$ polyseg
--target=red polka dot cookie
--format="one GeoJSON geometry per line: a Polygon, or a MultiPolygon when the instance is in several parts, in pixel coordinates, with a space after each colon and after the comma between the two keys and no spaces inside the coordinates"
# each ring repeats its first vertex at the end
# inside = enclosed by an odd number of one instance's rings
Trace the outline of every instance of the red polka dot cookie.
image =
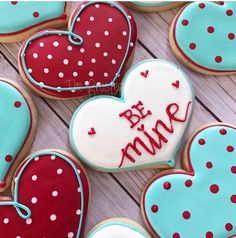
{"type": "Polygon", "coordinates": [[[0,4],[0,14],[1,18],[0,25],[0,42],[17,42],[23,40],[32,34],[42,29],[50,27],[59,28],[66,24],[68,19],[69,7],[69,3],[61,2],[42,2],[6,1],[2,1],[0,4]]]}
{"type": "Polygon", "coordinates": [[[214,123],[216,124],[206,125],[193,135],[186,147],[183,159],[183,163],[185,170],[176,169],[167,171],[160,173],[156,176],[148,183],[143,192],[141,205],[144,218],[150,230],[155,237],[187,238],[192,237],[223,238],[234,237],[236,234],[236,220],[235,216],[236,208],[236,192],[235,188],[236,178],[236,163],[235,159],[236,145],[236,127],[221,123],[214,123]]]}
{"type": "Polygon", "coordinates": [[[233,74],[236,70],[235,57],[235,51],[236,43],[234,22],[236,21],[235,2],[194,2],[182,8],[175,18],[170,28],[169,38],[171,47],[178,59],[182,61],[185,65],[198,72],[206,74],[215,75],[233,74]]]}
{"type": "Polygon", "coordinates": [[[132,9],[136,11],[143,12],[159,12],[164,11],[182,6],[186,2],[162,1],[131,1],[129,2],[125,2],[125,5],[132,9]]]}
{"type": "Polygon", "coordinates": [[[0,228],[2,237],[17,238],[41,237],[76,238],[83,237],[84,226],[89,204],[90,192],[88,178],[84,169],[74,158],[71,154],[63,151],[53,150],[43,150],[35,153],[22,162],[15,173],[12,185],[12,198],[1,198],[0,205],[0,228]]]}
{"type": "Polygon", "coordinates": [[[0,139],[1,143],[0,148],[0,192],[6,190],[10,184],[14,172],[18,165],[30,148],[34,138],[36,132],[37,126],[37,111],[32,99],[28,93],[19,85],[11,81],[0,78],[0,139]]]}
{"type": "Polygon", "coordinates": [[[113,92],[117,92],[124,73],[127,66],[131,61],[132,56],[137,37],[136,26],[133,16],[125,7],[118,3],[114,2],[83,2],[77,8],[71,16],[68,27],[68,31],[47,30],[37,33],[23,43],[19,55],[19,67],[21,75],[25,83],[38,94],[45,97],[60,99],[74,98],[85,95],[92,94],[113,92]]]}

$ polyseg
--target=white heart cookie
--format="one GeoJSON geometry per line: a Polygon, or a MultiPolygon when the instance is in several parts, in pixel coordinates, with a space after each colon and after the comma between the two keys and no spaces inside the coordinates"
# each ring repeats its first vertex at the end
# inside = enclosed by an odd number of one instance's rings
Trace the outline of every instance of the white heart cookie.
{"type": "Polygon", "coordinates": [[[95,169],[106,171],[118,171],[134,169],[145,167],[171,167],[175,165],[175,155],[179,147],[181,140],[191,117],[194,101],[194,94],[189,80],[179,67],[165,61],[153,59],[144,61],[132,67],[126,74],[123,80],[121,98],[110,96],[100,96],[94,97],[84,102],[76,111],[72,119],[70,127],[70,139],[72,147],[80,158],[95,169]]]}
{"type": "Polygon", "coordinates": [[[114,218],[102,222],[94,227],[86,238],[137,238],[150,238],[150,237],[146,231],[140,225],[133,221],[129,219],[123,218],[114,218]]]}

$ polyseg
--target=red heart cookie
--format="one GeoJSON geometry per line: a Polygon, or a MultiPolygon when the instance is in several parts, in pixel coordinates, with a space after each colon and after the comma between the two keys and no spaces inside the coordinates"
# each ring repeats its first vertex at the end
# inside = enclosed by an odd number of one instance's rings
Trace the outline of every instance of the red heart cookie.
{"type": "Polygon", "coordinates": [[[88,178],[83,168],[74,160],[73,156],[65,152],[53,151],[39,151],[28,158],[21,164],[16,172],[12,189],[13,198],[1,199],[0,206],[0,225],[1,237],[8,238],[50,238],[54,237],[61,238],[79,238],[83,236],[84,224],[88,209],[89,199],[90,195],[88,178]]]}
{"type": "Polygon", "coordinates": [[[24,80],[34,91],[42,96],[53,98],[67,99],[95,93],[116,92],[125,70],[125,68],[130,61],[137,37],[136,26],[133,16],[125,7],[118,3],[112,2],[84,2],[78,6],[72,15],[69,24],[68,31],[63,31],[49,30],[40,32],[29,39],[22,45],[19,56],[19,66],[21,74],[24,80]]]}

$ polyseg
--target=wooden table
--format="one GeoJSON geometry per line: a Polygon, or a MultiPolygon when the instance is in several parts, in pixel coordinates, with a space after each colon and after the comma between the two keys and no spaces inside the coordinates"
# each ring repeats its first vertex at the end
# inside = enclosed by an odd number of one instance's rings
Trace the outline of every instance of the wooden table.
{"type": "MultiPolygon", "coordinates": [[[[158,13],[153,13],[145,14],[133,12],[135,18],[138,25],[138,40],[135,54],[133,64],[145,59],[152,58],[161,58],[175,63],[181,67],[189,77],[195,90],[196,96],[196,101],[194,113],[190,126],[185,137],[183,145],[194,130],[205,123],[220,121],[232,123],[236,122],[236,76],[205,76],[191,71],[179,62],[173,54],[169,46],[168,37],[169,26],[178,9],[158,13]]],[[[143,188],[152,176],[156,174],[159,170],[134,171],[118,173],[103,173],[87,168],[88,173],[91,181],[92,191],[92,196],[91,205],[86,227],[86,231],[99,222],[108,218],[120,216],[127,217],[135,220],[144,225],[140,211],[140,200],[143,188]]],[[[56,148],[71,151],[68,135],[68,129],[71,117],[76,109],[84,99],[60,101],[44,99],[34,95],[33,96],[39,112],[39,128],[31,152],[34,152],[41,149],[56,148]]],[[[17,57],[21,43],[0,44],[0,77],[7,78],[22,84],[20,76],[18,72],[17,57]]],[[[73,2],[73,9],[79,2],[73,2]]],[[[180,155],[183,148],[180,148],[180,155]]],[[[180,157],[179,154],[177,160],[179,161],[180,157]]]]}

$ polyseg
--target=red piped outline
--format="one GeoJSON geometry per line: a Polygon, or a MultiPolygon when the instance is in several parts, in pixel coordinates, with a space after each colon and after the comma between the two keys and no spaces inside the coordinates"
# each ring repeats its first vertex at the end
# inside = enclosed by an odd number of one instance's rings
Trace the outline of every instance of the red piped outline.
{"type": "MultiPolygon", "coordinates": [[[[195,174],[194,169],[193,169],[190,157],[190,149],[193,141],[197,135],[203,131],[208,128],[215,127],[219,127],[219,126],[231,128],[235,130],[236,130],[236,126],[233,126],[229,124],[223,123],[212,123],[214,124],[209,124],[202,127],[201,129],[194,133],[190,140],[188,141],[184,152],[184,156],[183,156],[181,161],[183,166],[186,170],[177,169],[173,169],[162,172],[157,175],[151,179],[145,187],[143,193],[142,192],[141,204],[141,208],[143,217],[146,224],[153,235],[158,238],[161,238],[154,229],[149,221],[146,213],[145,204],[145,199],[146,193],[150,186],[157,180],[163,177],[175,174],[182,175],[188,175],[193,177],[195,174]],[[187,156],[185,166],[183,165],[185,161],[185,156],[187,156]]],[[[232,235],[234,236],[228,237],[229,238],[233,238],[236,234],[232,235]]]]}

